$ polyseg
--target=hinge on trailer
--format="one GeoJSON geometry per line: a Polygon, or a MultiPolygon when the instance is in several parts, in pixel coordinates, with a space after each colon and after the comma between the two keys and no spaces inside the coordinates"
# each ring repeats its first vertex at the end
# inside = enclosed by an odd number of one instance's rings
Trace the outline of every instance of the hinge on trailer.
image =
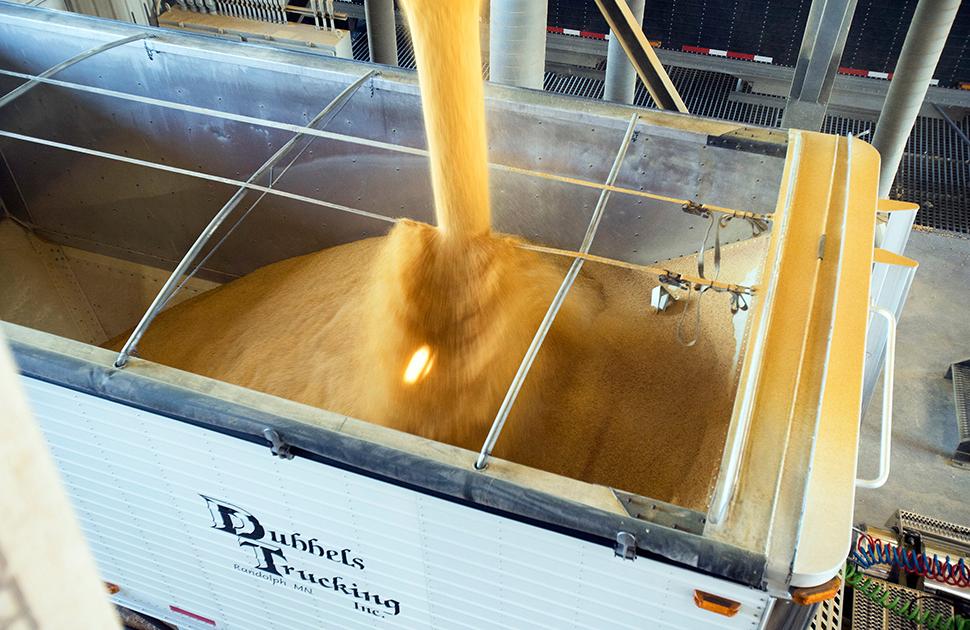
{"type": "Polygon", "coordinates": [[[265,428],[262,433],[265,438],[270,442],[272,455],[285,459],[293,459],[294,455],[290,450],[290,445],[285,442],[277,430],[270,428],[265,428]]]}
{"type": "Polygon", "coordinates": [[[629,532],[621,531],[616,534],[616,543],[614,549],[616,557],[620,557],[624,559],[634,561],[637,556],[637,543],[635,535],[629,532]]]}

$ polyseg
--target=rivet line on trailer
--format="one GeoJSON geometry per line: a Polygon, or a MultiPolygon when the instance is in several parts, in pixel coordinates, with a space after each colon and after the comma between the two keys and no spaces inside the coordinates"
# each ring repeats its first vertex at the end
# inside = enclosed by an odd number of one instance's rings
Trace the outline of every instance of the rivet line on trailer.
{"type": "MultiPolygon", "coordinates": [[[[319,137],[341,142],[423,157],[429,156],[427,150],[316,129],[294,124],[280,122],[160,99],[127,93],[7,70],[0,69],[0,75],[9,76],[129,101],[228,120],[319,137]]],[[[489,163],[489,169],[589,188],[655,200],[682,206],[693,202],[689,200],[566,176],[552,174],[504,164],[489,163]]],[[[751,218],[769,223],[772,219],[772,215],[708,204],[704,204],[704,208],[712,212],[743,218],[751,218]]]]}

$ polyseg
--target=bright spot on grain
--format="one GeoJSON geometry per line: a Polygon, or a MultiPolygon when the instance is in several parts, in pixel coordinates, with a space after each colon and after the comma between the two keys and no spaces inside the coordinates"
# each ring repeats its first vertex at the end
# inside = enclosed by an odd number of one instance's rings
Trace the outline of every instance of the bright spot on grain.
{"type": "Polygon", "coordinates": [[[424,378],[429,373],[433,363],[430,346],[424,345],[414,352],[405,370],[403,378],[404,383],[409,384],[413,384],[424,378]]]}

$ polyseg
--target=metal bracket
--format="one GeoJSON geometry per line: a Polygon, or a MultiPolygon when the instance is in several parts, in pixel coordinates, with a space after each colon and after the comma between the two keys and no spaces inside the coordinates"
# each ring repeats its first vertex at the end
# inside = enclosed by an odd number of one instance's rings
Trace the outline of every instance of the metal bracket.
{"type": "Polygon", "coordinates": [[[621,531],[616,534],[616,543],[614,547],[615,556],[626,560],[635,561],[637,556],[637,543],[636,536],[629,532],[621,531]]]}
{"type": "Polygon", "coordinates": [[[945,377],[953,380],[954,399],[958,429],[958,443],[951,460],[952,465],[961,468],[970,469],[970,359],[964,361],[953,363],[947,371],[945,377]]]}
{"type": "Polygon", "coordinates": [[[745,294],[738,292],[732,292],[731,293],[731,306],[730,306],[732,315],[745,311],[749,310],[749,302],[744,296],[745,294]]]}
{"type": "Polygon", "coordinates": [[[291,451],[291,446],[285,442],[277,430],[272,428],[267,427],[262,432],[265,439],[270,442],[272,455],[284,459],[293,459],[294,455],[291,451]]]}
{"type": "Polygon", "coordinates": [[[706,523],[706,518],[704,514],[696,511],[642,496],[612,489],[613,493],[630,516],[637,519],[673,529],[699,535],[703,534],[706,523]]]}
{"type": "Polygon", "coordinates": [[[682,278],[682,275],[665,269],[665,274],[658,276],[658,280],[663,284],[670,285],[682,289],[687,289],[690,287],[690,283],[682,278]]]}
{"type": "Polygon", "coordinates": [[[667,286],[661,284],[651,289],[651,306],[659,313],[667,310],[673,303],[677,301],[677,298],[667,286]]]}
{"type": "Polygon", "coordinates": [[[691,200],[690,200],[680,206],[685,213],[705,218],[710,218],[710,212],[704,205],[691,200]]]}

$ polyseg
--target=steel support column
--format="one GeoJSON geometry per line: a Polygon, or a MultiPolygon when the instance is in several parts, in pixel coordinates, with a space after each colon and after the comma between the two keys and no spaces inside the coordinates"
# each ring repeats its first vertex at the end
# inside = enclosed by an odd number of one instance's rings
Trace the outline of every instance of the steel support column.
{"type": "Polygon", "coordinates": [[[882,160],[880,187],[880,198],[887,198],[913,126],[918,115],[961,1],[957,0],[920,0],[916,9],[899,56],[872,142],[873,146],[880,152],[882,160]]]}
{"type": "Polygon", "coordinates": [[[490,0],[489,59],[490,81],[510,85],[538,89],[542,88],[544,79],[547,14],[548,7],[546,0],[490,0]]]}
{"type": "MultiPolygon", "coordinates": [[[[632,104],[634,99],[636,82],[636,70],[628,58],[618,38],[612,32],[608,48],[604,95],[605,100],[621,103],[632,104]]],[[[628,6],[638,25],[643,23],[645,0],[628,0],[628,6]]]]}
{"type": "Polygon", "coordinates": [[[782,127],[820,131],[824,122],[828,103],[856,6],[856,0],[814,0],[807,21],[788,99],[782,120],[782,127]]]}
{"type": "MultiPolygon", "coordinates": [[[[881,155],[879,198],[888,198],[905,148],[926,94],[960,4],[960,0],[919,0],[897,62],[872,142],[881,155]]],[[[899,318],[906,300],[916,269],[883,265],[875,265],[870,292],[874,304],[889,311],[899,318]]],[[[870,399],[884,361],[886,346],[886,326],[881,318],[871,318],[864,385],[864,405],[870,399]]],[[[904,251],[916,214],[916,210],[891,212],[887,223],[877,236],[877,244],[884,249],[901,255],[904,251]]]]}
{"type": "Polygon", "coordinates": [[[370,59],[374,63],[397,66],[398,62],[396,31],[396,20],[393,0],[365,0],[364,5],[366,26],[370,59]]]}
{"type": "Polygon", "coordinates": [[[661,109],[687,113],[687,108],[642,30],[641,21],[636,19],[626,0],[595,0],[598,8],[611,29],[612,39],[617,40],[656,104],[661,109]]]}

